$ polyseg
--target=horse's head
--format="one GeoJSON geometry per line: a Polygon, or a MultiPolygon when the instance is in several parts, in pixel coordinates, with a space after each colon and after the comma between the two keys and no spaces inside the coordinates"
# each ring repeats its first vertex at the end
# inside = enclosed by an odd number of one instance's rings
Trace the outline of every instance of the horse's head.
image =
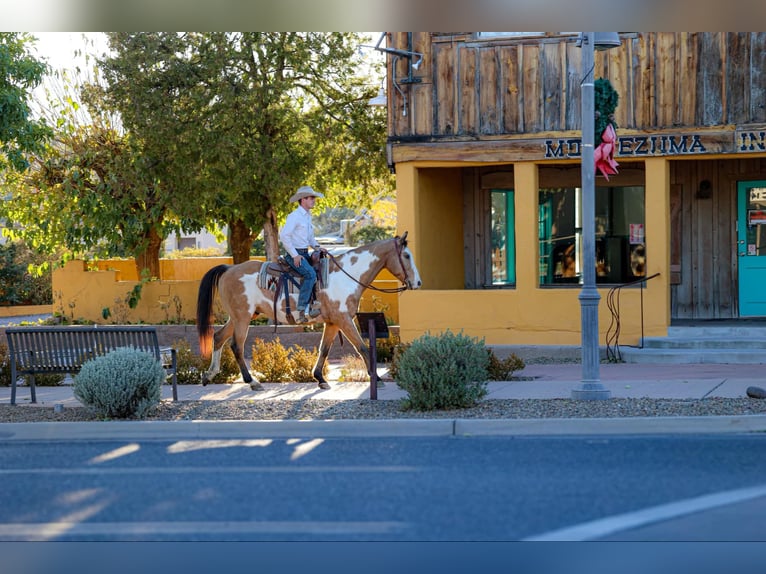
{"type": "Polygon", "coordinates": [[[409,289],[418,289],[422,284],[420,276],[411,252],[407,245],[407,231],[400,237],[398,236],[394,238],[396,258],[396,263],[387,265],[388,269],[409,289]]]}

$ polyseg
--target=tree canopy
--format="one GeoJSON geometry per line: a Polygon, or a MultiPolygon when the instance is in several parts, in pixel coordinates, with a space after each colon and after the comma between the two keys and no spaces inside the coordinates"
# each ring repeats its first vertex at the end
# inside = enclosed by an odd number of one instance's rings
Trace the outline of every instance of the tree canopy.
{"type": "Polygon", "coordinates": [[[27,154],[40,151],[51,132],[43,121],[31,119],[29,101],[31,91],[40,84],[48,66],[34,57],[29,50],[35,39],[31,35],[24,33],[0,33],[0,171],[11,170],[18,172],[26,170],[29,165],[27,154]]]}
{"type": "Polygon", "coordinates": [[[278,249],[277,224],[290,208],[288,199],[300,185],[310,184],[332,197],[331,203],[363,203],[369,184],[390,185],[382,149],[386,124],[366,104],[377,83],[359,72],[361,62],[357,46],[364,40],[356,34],[330,33],[245,32],[241,33],[110,33],[109,38],[112,54],[99,62],[105,81],[103,104],[119,111],[125,129],[143,142],[143,151],[182,225],[191,230],[218,224],[228,225],[230,244],[235,261],[247,260],[253,240],[263,228],[268,258],[276,257],[278,249]]]}
{"type": "Polygon", "coordinates": [[[162,242],[172,230],[195,231],[229,226],[229,243],[236,262],[248,258],[253,241],[263,228],[267,256],[274,259],[278,253],[277,226],[292,207],[287,202],[297,187],[309,183],[328,197],[319,207],[350,205],[360,209],[394,187],[384,159],[385,116],[366,104],[380,82],[370,78],[357,46],[366,39],[355,34],[303,33],[109,33],[109,53],[96,58],[95,77],[67,87],[77,94],[54,93],[48,122],[57,127],[51,145],[34,149],[33,166],[12,190],[2,209],[20,236],[38,249],[53,252],[63,245],[75,256],[83,255],[136,257],[139,273],[145,268],[157,276],[162,242]]]}

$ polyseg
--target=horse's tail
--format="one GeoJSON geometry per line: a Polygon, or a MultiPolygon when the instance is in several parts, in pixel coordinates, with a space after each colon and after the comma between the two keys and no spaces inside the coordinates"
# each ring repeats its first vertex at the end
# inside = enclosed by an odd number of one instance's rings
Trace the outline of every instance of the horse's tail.
{"type": "Polygon", "coordinates": [[[197,330],[199,338],[200,352],[203,357],[209,357],[212,350],[213,327],[211,321],[212,309],[215,295],[220,277],[228,270],[230,266],[225,264],[221,264],[212,268],[205,273],[200,283],[197,304],[197,330]]]}

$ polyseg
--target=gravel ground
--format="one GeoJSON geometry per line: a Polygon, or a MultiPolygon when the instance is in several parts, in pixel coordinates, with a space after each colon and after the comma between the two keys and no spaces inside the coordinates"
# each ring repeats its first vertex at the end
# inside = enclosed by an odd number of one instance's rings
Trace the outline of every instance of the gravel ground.
{"type": "MultiPolygon", "coordinates": [[[[766,400],[746,398],[709,398],[697,400],[639,399],[610,399],[602,401],[578,401],[567,399],[483,400],[474,408],[421,412],[404,410],[402,401],[388,400],[345,400],[339,401],[311,399],[295,401],[280,400],[260,401],[237,400],[225,401],[189,401],[175,402],[164,400],[145,420],[279,420],[284,419],[305,420],[426,418],[450,418],[481,419],[632,417],[741,415],[766,414],[766,400]]],[[[0,405],[0,422],[93,421],[104,420],[86,407],[67,407],[63,412],[55,413],[52,407],[25,405],[0,405]]]]}

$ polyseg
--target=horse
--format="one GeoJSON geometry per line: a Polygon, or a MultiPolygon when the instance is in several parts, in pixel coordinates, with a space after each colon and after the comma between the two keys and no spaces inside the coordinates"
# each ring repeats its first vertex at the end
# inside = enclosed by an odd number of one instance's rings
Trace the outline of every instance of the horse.
{"type": "MultiPolygon", "coordinates": [[[[369,350],[354,321],[362,294],[369,288],[391,292],[420,288],[422,284],[413,256],[407,245],[407,231],[402,236],[378,241],[352,249],[338,256],[330,255],[326,285],[318,290],[317,299],[321,305],[321,313],[318,317],[310,319],[309,323],[324,322],[319,354],[311,373],[321,389],[331,389],[323,375],[323,368],[338,332],[344,335],[364,361],[370,374],[369,350]],[[403,285],[390,291],[373,287],[372,282],[382,269],[388,269],[403,285]]],[[[199,286],[197,312],[197,329],[202,357],[212,354],[209,368],[202,376],[201,385],[206,386],[219,372],[222,347],[232,338],[231,346],[245,383],[250,384],[252,390],[263,390],[262,385],[250,373],[243,354],[244,345],[251,319],[258,315],[264,315],[276,322],[287,323],[287,300],[283,296],[276,305],[273,291],[260,286],[258,279],[264,262],[252,260],[236,264],[215,266],[205,273],[199,286]],[[211,323],[212,308],[216,290],[228,318],[227,322],[215,332],[211,323]]],[[[297,294],[289,294],[291,309],[297,309],[297,294]]]]}

